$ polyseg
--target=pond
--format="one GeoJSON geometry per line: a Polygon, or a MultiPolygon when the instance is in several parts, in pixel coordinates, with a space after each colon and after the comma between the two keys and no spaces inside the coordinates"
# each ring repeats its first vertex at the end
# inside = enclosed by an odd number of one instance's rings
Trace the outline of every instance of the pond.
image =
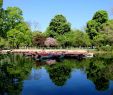
{"type": "Polygon", "coordinates": [[[0,55],[0,95],[113,95],[113,54],[98,54],[93,57],[95,58],[90,58],[81,60],[71,59],[63,59],[58,61],[56,60],[46,60],[42,62],[35,61],[30,58],[31,57],[27,57],[20,55],[14,54],[7,54],[3,55],[0,55]],[[52,63],[52,65],[46,65],[49,64],[52,63]]]}

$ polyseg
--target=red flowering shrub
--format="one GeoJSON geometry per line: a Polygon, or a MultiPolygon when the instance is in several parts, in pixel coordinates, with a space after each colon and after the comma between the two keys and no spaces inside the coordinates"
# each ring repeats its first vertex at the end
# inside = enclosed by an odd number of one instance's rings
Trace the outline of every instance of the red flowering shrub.
{"type": "Polygon", "coordinates": [[[49,37],[50,38],[46,38],[45,43],[44,41],[45,46],[49,47],[53,47],[58,46],[57,40],[53,38],[49,37]]]}

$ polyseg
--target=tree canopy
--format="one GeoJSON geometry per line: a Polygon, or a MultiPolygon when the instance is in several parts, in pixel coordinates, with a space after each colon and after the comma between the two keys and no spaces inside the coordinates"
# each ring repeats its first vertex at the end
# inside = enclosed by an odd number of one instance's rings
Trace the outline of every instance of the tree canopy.
{"type": "Polygon", "coordinates": [[[97,11],[94,15],[92,20],[94,20],[99,23],[102,24],[108,21],[108,15],[107,11],[103,10],[98,10],[100,11],[97,11]]]}
{"type": "Polygon", "coordinates": [[[100,32],[102,24],[106,23],[108,20],[108,13],[104,10],[100,10],[96,12],[93,17],[92,20],[91,20],[87,22],[86,31],[88,34],[91,40],[92,39],[99,33],[97,32],[100,32]]]}
{"type": "Polygon", "coordinates": [[[0,0],[0,8],[2,8],[3,4],[3,0],[0,0]]]}
{"type": "Polygon", "coordinates": [[[0,30],[0,36],[6,38],[7,36],[7,32],[10,30],[15,28],[15,26],[23,21],[22,12],[22,10],[20,8],[16,7],[8,7],[6,10],[2,9],[1,8],[1,12],[0,25],[1,25],[0,30]]]}
{"type": "Polygon", "coordinates": [[[58,35],[62,35],[65,34],[65,33],[70,31],[71,30],[71,26],[69,22],[67,22],[66,18],[62,15],[56,15],[51,21],[47,30],[47,32],[50,32],[48,33],[50,37],[54,37],[58,35]]]}
{"type": "Polygon", "coordinates": [[[97,46],[97,47],[105,45],[112,45],[113,41],[112,35],[113,37],[112,29],[113,31],[112,23],[113,25],[113,20],[109,20],[107,11],[103,10],[100,10],[94,13],[92,19],[87,22],[86,29],[85,31],[77,30],[72,30],[71,28],[71,24],[67,21],[66,17],[61,14],[55,15],[55,17],[51,19],[50,23],[45,32],[32,32],[32,29],[24,19],[23,17],[23,13],[21,9],[17,7],[8,7],[5,9],[2,8],[3,2],[3,0],[0,1],[1,6],[0,11],[0,45],[1,45],[0,47],[5,47],[9,46],[11,48],[27,47],[34,46],[38,47],[51,46],[58,46],[62,48],[71,47],[82,47],[97,46]],[[52,38],[50,39],[48,41],[48,38],[52,38]],[[55,43],[54,44],[54,45],[51,44],[55,43]],[[5,43],[7,44],[2,44],[5,43]]]}

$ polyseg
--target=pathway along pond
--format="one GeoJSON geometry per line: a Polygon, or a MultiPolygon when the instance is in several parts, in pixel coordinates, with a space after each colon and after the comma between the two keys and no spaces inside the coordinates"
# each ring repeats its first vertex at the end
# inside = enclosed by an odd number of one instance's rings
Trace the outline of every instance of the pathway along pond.
{"type": "Polygon", "coordinates": [[[0,95],[113,95],[113,54],[109,54],[97,55],[93,58],[81,60],[69,59],[60,60],[58,63],[56,60],[51,60],[40,62],[36,62],[29,58],[30,57],[27,58],[21,55],[14,55],[9,54],[5,55],[0,55],[0,95]],[[56,63],[52,65],[45,65],[45,64],[56,63]]]}

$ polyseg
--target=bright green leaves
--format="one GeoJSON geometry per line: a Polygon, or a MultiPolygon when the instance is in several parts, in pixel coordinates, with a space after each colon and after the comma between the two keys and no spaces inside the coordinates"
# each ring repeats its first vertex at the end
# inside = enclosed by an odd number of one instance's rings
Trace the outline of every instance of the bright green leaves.
{"type": "Polygon", "coordinates": [[[67,22],[66,18],[62,15],[56,15],[51,21],[49,27],[48,26],[48,31],[51,35],[52,37],[56,36],[53,34],[54,33],[56,33],[56,35],[58,34],[59,35],[63,35],[65,33],[70,31],[71,29],[71,25],[67,22]],[[53,32],[52,34],[51,32],[52,32],[53,32]]]}
{"type": "Polygon", "coordinates": [[[14,46],[12,47],[15,48],[13,47],[19,48],[19,46],[22,46],[20,45],[25,46],[30,46],[32,42],[32,35],[28,26],[25,22],[21,22],[23,23],[19,23],[15,28],[10,30],[10,31],[7,32],[8,42],[9,40],[10,45],[14,46]]]}
{"type": "Polygon", "coordinates": [[[99,33],[101,29],[101,25],[107,22],[108,20],[108,13],[107,12],[103,10],[100,10],[96,12],[93,17],[92,20],[88,21],[87,24],[86,32],[87,32],[91,40],[92,39],[98,34],[98,31],[99,33]]]}
{"type": "Polygon", "coordinates": [[[0,37],[0,49],[2,49],[5,45],[6,47],[6,40],[0,37]]]}
{"type": "Polygon", "coordinates": [[[14,29],[16,25],[23,21],[22,12],[22,10],[16,7],[9,7],[5,10],[3,9],[0,9],[1,16],[0,14],[1,18],[0,16],[0,27],[1,25],[0,30],[0,36],[4,38],[7,38],[7,32],[12,29],[14,29]]]}
{"type": "Polygon", "coordinates": [[[23,38],[24,34],[21,32],[15,29],[10,30],[7,34],[8,40],[11,46],[18,48],[19,48],[20,43],[23,42],[24,39],[23,38]]]}
{"type": "Polygon", "coordinates": [[[99,23],[102,24],[106,22],[107,20],[108,22],[108,13],[107,12],[103,10],[100,10],[98,11],[94,14],[93,19],[94,20],[99,23]]]}
{"type": "Polygon", "coordinates": [[[97,35],[98,31],[97,32],[98,28],[98,24],[95,20],[91,20],[87,22],[87,26],[86,31],[88,34],[91,40],[92,38],[93,40],[93,36],[94,37],[97,35]]]}
{"type": "Polygon", "coordinates": [[[10,47],[14,48],[18,48],[22,45],[23,46],[30,46],[32,42],[32,38],[31,29],[30,29],[28,24],[25,22],[24,22],[22,10],[20,8],[16,7],[8,7],[6,10],[2,9],[0,11],[1,14],[0,17],[1,15],[0,20],[0,27],[1,25],[0,30],[0,37],[4,37],[3,38],[8,40],[10,47]]]}
{"type": "Polygon", "coordinates": [[[86,47],[91,45],[89,37],[86,33],[83,32],[78,30],[75,30],[70,32],[63,34],[65,35],[59,36],[56,38],[59,42],[61,46],[66,47],[70,47],[70,46],[74,47],[78,47],[81,46],[86,47]]]}
{"type": "Polygon", "coordinates": [[[14,28],[17,24],[23,21],[22,12],[22,10],[17,7],[8,7],[7,10],[6,10],[8,15],[7,16],[9,26],[10,24],[10,29],[14,28]]]}
{"type": "Polygon", "coordinates": [[[3,0],[0,0],[0,8],[2,8],[3,4],[3,0]]]}

